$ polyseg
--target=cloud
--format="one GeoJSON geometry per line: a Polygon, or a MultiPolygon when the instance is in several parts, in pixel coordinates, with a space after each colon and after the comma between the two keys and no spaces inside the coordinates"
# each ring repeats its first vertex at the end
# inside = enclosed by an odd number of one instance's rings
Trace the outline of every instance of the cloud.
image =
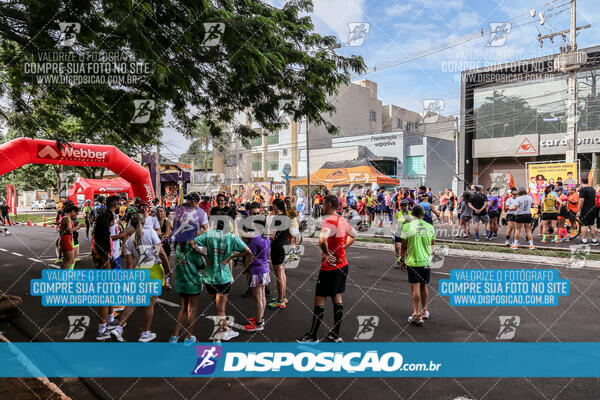
{"type": "Polygon", "coordinates": [[[348,38],[348,22],[362,22],[366,21],[365,12],[365,4],[366,0],[314,0],[314,10],[312,14],[315,30],[321,33],[324,31],[334,32],[340,41],[346,41],[348,38]]]}
{"type": "Polygon", "coordinates": [[[403,16],[407,14],[411,11],[413,10],[413,6],[414,5],[405,3],[403,4],[398,3],[390,7],[385,8],[384,14],[389,17],[394,17],[403,16]]]}

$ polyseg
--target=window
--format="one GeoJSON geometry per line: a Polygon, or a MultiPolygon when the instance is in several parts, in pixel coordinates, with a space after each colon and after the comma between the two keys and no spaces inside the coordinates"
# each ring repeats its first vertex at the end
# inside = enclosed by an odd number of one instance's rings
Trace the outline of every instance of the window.
{"type": "Polygon", "coordinates": [[[275,134],[268,135],[267,138],[267,142],[269,145],[278,144],[279,142],[279,134],[277,133],[273,133],[275,134]]]}
{"type": "Polygon", "coordinates": [[[402,129],[403,127],[403,120],[401,119],[397,119],[396,128],[397,129],[402,129]]]}
{"type": "Polygon", "coordinates": [[[262,162],[260,161],[253,161],[252,164],[252,170],[253,172],[262,171],[262,162]]]}
{"type": "Polygon", "coordinates": [[[287,156],[288,155],[288,151],[289,150],[285,149],[283,151],[283,156],[287,156]]]}
{"type": "Polygon", "coordinates": [[[370,121],[372,122],[376,122],[376,111],[370,111],[370,121]]]}
{"type": "Polygon", "coordinates": [[[235,154],[231,154],[233,155],[228,155],[227,158],[226,162],[226,166],[236,166],[236,162],[237,158],[235,154]]]}
{"type": "Polygon", "coordinates": [[[414,177],[425,174],[424,173],[423,156],[407,156],[405,163],[406,166],[405,171],[405,175],[408,177],[414,177]]]}
{"type": "Polygon", "coordinates": [[[276,171],[279,169],[278,165],[278,160],[271,160],[267,161],[267,169],[270,171],[276,171]]]}
{"type": "Polygon", "coordinates": [[[255,147],[262,146],[262,136],[259,137],[254,139],[252,139],[251,144],[252,147],[255,147]]]}

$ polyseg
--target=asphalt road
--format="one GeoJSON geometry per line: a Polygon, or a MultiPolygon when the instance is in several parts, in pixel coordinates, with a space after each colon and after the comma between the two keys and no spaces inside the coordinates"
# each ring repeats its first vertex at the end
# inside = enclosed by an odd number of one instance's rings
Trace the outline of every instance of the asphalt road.
{"type": "MultiPolygon", "coordinates": [[[[499,316],[517,315],[522,320],[512,341],[529,342],[581,342],[598,340],[597,318],[600,310],[600,271],[589,269],[569,269],[555,266],[500,262],[484,259],[446,257],[443,267],[432,274],[430,311],[433,317],[422,327],[410,326],[405,320],[411,312],[409,289],[405,273],[393,268],[394,256],[390,251],[356,247],[349,250],[350,274],[344,299],[345,313],[342,335],[346,341],[354,341],[359,329],[358,316],[377,316],[380,322],[369,341],[422,342],[474,342],[495,342],[500,328],[499,316]],[[438,280],[448,277],[450,269],[497,268],[543,268],[558,267],[562,278],[571,281],[571,295],[561,298],[558,307],[450,307],[447,297],[437,296],[438,280]]],[[[461,396],[470,399],[593,399],[600,390],[600,382],[595,379],[430,379],[423,378],[383,379],[246,378],[242,379],[148,379],[122,378],[118,379],[52,379],[74,398],[125,398],[129,399],[227,397],[262,399],[268,398],[311,399],[363,398],[367,396],[371,399],[454,399],[461,396]]],[[[24,303],[18,315],[10,321],[0,320],[0,329],[10,341],[66,341],[69,315],[89,315],[92,322],[82,341],[95,341],[97,315],[95,309],[76,307],[42,307],[40,298],[29,296],[29,282],[55,261],[54,248],[55,232],[50,228],[14,227],[12,237],[0,237],[0,291],[23,297],[24,303]]],[[[296,269],[287,269],[289,305],[286,309],[266,312],[266,330],[254,333],[242,332],[235,341],[265,342],[293,341],[309,328],[312,310],[312,301],[320,257],[314,244],[306,243],[305,253],[296,269]]],[[[167,341],[172,331],[178,311],[178,296],[173,290],[161,295],[162,302],[157,305],[152,326],[160,341],[167,341]]],[[[227,313],[242,325],[253,312],[253,301],[241,296],[247,286],[241,277],[234,284],[227,313]]],[[[206,317],[214,314],[214,306],[206,295],[202,295],[199,315],[194,334],[201,340],[207,340],[212,332],[212,323],[206,317]]],[[[24,399],[37,390],[25,380],[0,380],[0,395],[20,389],[24,399]]],[[[129,321],[124,335],[127,341],[136,341],[142,315],[136,311],[129,321]]],[[[90,245],[82,234],[81,247],[82,259],[76,268],[91,268],[90,245]]],[[[332,308],[327,303],[325,325],[333,325],[332,308]]],[[[327,333],[326,327],[321,327],[321,335],[327,333]]],[[[115,362],[121,361],[115,353],[115,362]]]]}

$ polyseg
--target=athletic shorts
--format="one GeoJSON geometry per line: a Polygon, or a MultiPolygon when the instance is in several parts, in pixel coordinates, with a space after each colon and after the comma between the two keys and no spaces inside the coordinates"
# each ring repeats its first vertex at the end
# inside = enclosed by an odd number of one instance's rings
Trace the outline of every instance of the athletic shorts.
{"type": "Polygon", "coordinates": [[[73,239],[72,235],[61,235],[60,238],[60,248],[64,251],[71,251],[74,249],[73,244],[73,239]]]}
{"type": "Polygon", "coordinates": [[[446,205],[444,204],[445,205],[440,205],[439,207],[439,211],[444,212],[446,209],[446,205]]]}
{"type": "Polygon", "coordinates": [[[284,263],[285,257],[285,250],[283,246],[283,245],[274,244],[271,248],[271,257],[272,265],[281,265],[284,263]]]}
{"type": "Polygon", "coordinates": [[[549,220],[551,221],[553,220],[557,220],[558,213],[543,213],[541,217],[542,222],[543,221],[545,220],[549,220]]]}
{"type": "Polygon", "coordinates": [[[334,270],[320,271],[317,282],[315,295],[322,297],[332,297],[338,294],[345,292],[347,273],[348,275],[348,265],[334,270]]]}
{"type": "Polygon", "coordinates": [[[110,264],[112,269],[117,269],[117,270],[121,269],[121,258],[120,256],[118,257],[114,257],[110,259],[110,264]]]}
{"type": "Polygon", "coordinates": [[[469,221],[473,218],[469,215],[461,215],[460,218],[461,220],[465,221],[469,221]]]}
{"type": "Polygon", "coordinates": [[[596,213],[595,209],[592,209],[586,212],[582,212],[580,216],[580,222],[582,226],[591,226],[595,224],[596,214],[596,213]]]}
{"type": "Polygon", "coordinates": [[[228,294],[230,290],[231,286],[231,282],[224,284],[212,285],[205,282],[204,284],[208,293],[211,295],[222,294],[228,294]]]}
{"type": "Polygon", "coordinates": [[[506,214],[506,221],[509,222],[514,222],[515,220],[515,214],[506,214]]]}
{"type": "Polygon", "coordinates": [[[367,209],[369,214],[374,214],[375,212],[375,211],[374,207],[367,207],[367,209]]]}
{"type": "Polygon", "coordinates": [[[489,219],[490,219],[489,215],[487,214],[482,215],[474,214],[472,218],[473,218],[473,223],[481,223],[485,224],[489,223],[489,219]]]}
{"type": "Polygon", "coordinates": [[[161,281],[161,286],[164,286],[165,282],[165,273],[163,267],[161,263],[154,263],[150,268],[144,267],[140,267],[136,266],[135,269],[140,269],[138,270],[146,269],[150,270],[150,279],[157,279],[161,281]]]}
{"type": "Polygon", "coordinates": [[[408,279],[409,283],[430,283],[430,273],[431,269],[428,267],[413,267],[407,266],[408,279]]]}
{"type": "Polygon", "coordinates": [[[268,285],[270,281],[270,275],[267,271],[267,273],[257,274],[251,274],[248,278],[248,283],[249,287],[253,287],[264,286],[268,285]]]}
{"type": "Polygon", "coordinates": [[[532,222],[532,218],[531,214],[519,214],[515,215],[515,222],[518,223],[530,223],[532,222]]]}
{"type": "Polygon", "coordinates": [[[495,218],[499,218],[500,213],[497,211],[492,210],[488,212],[488,215],[490,219],[495,218]]]}
{"type": "Polygon", "coordinates": [[[394,243],[400,243],[404,240],[401,237],[394,235],[394,243]]]}
{"type": "Polygon", "coordinates": [[[79,247],[78,234],[78,232],[76,231],[74,232],[73,233],[73,246],[74,248],[79,247]]]}

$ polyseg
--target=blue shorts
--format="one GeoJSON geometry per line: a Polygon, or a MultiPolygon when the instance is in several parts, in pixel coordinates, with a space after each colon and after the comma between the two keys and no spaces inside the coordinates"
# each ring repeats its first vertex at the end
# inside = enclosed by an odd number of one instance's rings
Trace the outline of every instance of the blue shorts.
{"type": "Polygon", "coordinates": [[[110,260],[110,264],[112,269],[115,269],[120,270],[121,268],[121,257],[119,256],[120,257],[112,258],[110,260]]]}

